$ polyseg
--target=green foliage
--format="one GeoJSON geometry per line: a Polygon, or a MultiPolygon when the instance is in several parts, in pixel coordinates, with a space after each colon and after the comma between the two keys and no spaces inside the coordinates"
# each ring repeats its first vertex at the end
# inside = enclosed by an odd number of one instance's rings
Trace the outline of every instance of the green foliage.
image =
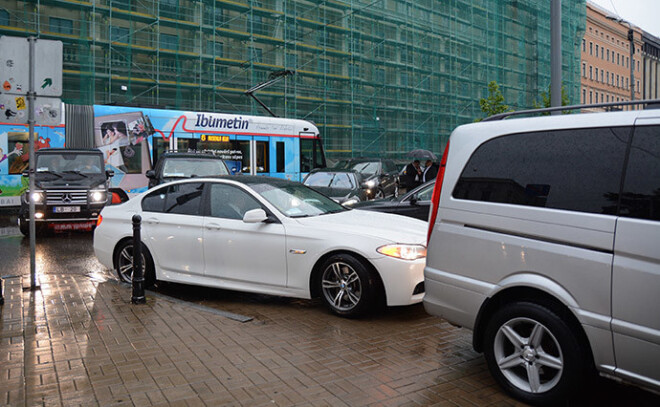
{"type": "MultiPolygon", "coordinates": [[[[494,115],[511,111],[510,107],[504,103],[504,97],[496,81],[491,81],[488,85],[488,90],[489,94],[487,98],[481,98],[479,101],[480,108],[487,118],[488,117],[494,115]]],[[[476,122],[483,120],[481,119],[476,119],[476,122]]]]}
{"type": "MultiPolygon", "coordinates": [[[[541,93],[541,103],[534,102],[533,106],[535,109],[548,108],[552,107],[551,104],[551,85],[549,84],[546,91],[541,93]]],[[[561,91],[561,95],[562,101],[561,106],[565,106],[570,105],[570,100],[566,93],[565,87],[562,85],[561,91]]],[[[569,114],[573,111],[567,110],[561,112],[564,114],[569,114]]],[[[545,112],[540,115],[550,115],[550,112],[545,112]]]]}

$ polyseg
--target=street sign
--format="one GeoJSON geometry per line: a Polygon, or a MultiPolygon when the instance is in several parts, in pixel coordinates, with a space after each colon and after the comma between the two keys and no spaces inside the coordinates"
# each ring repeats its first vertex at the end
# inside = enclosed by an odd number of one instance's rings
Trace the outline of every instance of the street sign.
{"type": "MultiPolygon", "coordinates": [[[[30,62],[29,43],[27,38],[4,36],[0,38],[0,94],[26,95],[29,89],[29,76],[30,62]]],[[[34,46],[34,78],[32,88],[37,96],[48,96],[59,97],[62,93],[63,81],[62,77],[63,45],[61,41],[35,39],[34,46]]]]}
{"type": "Polygon", "coordinates": [[[28,123],[27,97],[23,95],[0,94],[0,122],[23,124],[28,123]]]}
{"type": "Polygon", "coordinates": [[[61,41],[37,39],[35,43],[34,58],[34,76],[33,88],[37,96],[47,96],[58,97],[62,95],[62,89],[63,81],[62,76],[63,54],[63,45],[61,41]]]}
{"type": "Polygon", "coordinates": [[[0,85],[2,89],[0,92],[22,95],[26,95],[29,89],[29,44],[27,38],[3,36],[0,39],[0,85]]]}

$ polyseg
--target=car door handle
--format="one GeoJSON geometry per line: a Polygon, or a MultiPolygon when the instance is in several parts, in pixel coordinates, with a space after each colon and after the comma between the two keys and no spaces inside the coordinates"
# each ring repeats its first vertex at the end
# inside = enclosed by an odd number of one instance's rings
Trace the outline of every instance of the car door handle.
{"type": "Polygon", "coordinates": [[[220,230],[221,228],[222,227],[218,224],[214,223],[212,223],[205,225],[205,227],[208,230],[220,230]]]}
{"type": "Polygon", "coordinates": [[[159,224],[159,220],[156,218],[147,218],[149,219],[145,219],[145,223],[150,224],[159,224]]]}

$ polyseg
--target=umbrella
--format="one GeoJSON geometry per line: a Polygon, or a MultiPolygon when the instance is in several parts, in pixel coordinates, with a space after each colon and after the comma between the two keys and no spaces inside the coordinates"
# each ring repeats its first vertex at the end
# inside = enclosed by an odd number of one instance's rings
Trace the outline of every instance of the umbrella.
{"type": "Polygon", "coordinates": [[[406,155],[409,157],[421,160],[429,159],[432,160],[437,160],[437,156],[430,151],[425,149],[416,149],[411,151],[406,155]]]}

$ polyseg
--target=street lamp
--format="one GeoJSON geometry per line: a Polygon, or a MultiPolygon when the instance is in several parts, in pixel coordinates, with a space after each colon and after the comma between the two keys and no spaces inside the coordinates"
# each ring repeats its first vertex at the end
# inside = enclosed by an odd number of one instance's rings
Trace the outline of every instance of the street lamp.
{"type": "Polygon", "coordinates": [[[629,22],[617,16],[613,16],[609,15],[611,16],[606,16],[607,19],[623,24],[627,24],[629,28],[627,36],[630,43],[630,83],[631,97],[631,101],[635,100],[634,93],[635,93],[634,78],[634,63],[633,59],[634,49],[634,34],[633,25],[629,22]]]}

